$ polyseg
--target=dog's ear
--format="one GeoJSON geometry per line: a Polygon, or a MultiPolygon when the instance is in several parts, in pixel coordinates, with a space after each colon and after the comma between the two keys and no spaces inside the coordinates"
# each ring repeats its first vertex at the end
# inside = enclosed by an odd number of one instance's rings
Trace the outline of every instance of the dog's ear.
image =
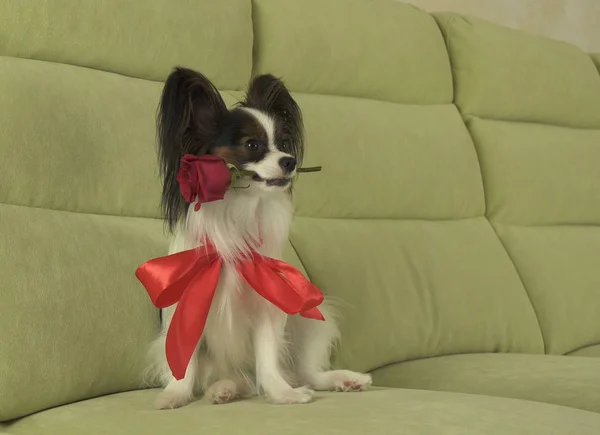
{"type": "Polygon", "coordinates": [[[218,136],[218,122],[221,116],[227,112],[227,108],[217,89],[204,75],[186,68],[176,68],[168,77],[164,86],[157,114],[157,126],[160,167],[163,183],[162,209],[170,229],[173,230],[179,220],[186,211],[187,205],[180,194],[177,178],[181,158],[186,154],[192,154],[200,156],[206,154],[218,136]]]}
{"type": "Polygon", "coordinates": [[[302,115],[300,108],[282,81],[270,74],[264,74],[256,77],[252,80],[248,89],[245,101],[241,104],[247,107],[251,107],[267,113],[278,120],[290,145],[289,152],[294,155],[299,163],[301,162],[303,153],[303,143],[304,135],[302,115]]]}

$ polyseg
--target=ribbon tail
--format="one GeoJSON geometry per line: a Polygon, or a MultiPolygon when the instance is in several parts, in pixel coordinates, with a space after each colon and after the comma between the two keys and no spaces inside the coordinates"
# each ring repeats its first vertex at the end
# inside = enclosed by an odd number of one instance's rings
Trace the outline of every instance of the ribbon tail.
{"type": "Polygon", "coordinates": [[[325,321],[325,318],[321,312],[317,307],[316,307],[300,312],[299,314],[303,317],[316,320],[325,321]]]}
{"type": "Polygon", "coordinates": [[[201,338],[216,289],[221,269],[222,260],[216,259],[209,264],[201,264],[201,269],[194,275],[193,280],[183,294],[176,308],[167,333],[166,342],[166,354],[168,363],[174,377],[178,380],[184,378],[188,365],[201,338]]]}

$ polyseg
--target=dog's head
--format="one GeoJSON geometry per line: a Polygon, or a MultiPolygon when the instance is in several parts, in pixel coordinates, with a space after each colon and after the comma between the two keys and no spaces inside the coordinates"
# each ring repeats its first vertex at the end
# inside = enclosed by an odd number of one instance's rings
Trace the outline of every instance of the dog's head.
{"type": "Polygon", "coordinates": [[[247,181],[266,191],[283,191],[289,189],[297,167],[301,163],[303,151],[303,127],[300,109],[282,82],[271,75],[261,75],[251,81],[245,99],[231,110],[227,108],[215,86],[203,74],[184,68],[176,68],[167,79],[164,87],[157,118],[160,165],[164,182],[162,203],[165,216],[172,229],[184,214],[187,206],[180,193],[177,178],[181,158],[186,154],[201,156],[207,154],[217,155],[240,169],[251,171],[257,174],[247,181]]]}

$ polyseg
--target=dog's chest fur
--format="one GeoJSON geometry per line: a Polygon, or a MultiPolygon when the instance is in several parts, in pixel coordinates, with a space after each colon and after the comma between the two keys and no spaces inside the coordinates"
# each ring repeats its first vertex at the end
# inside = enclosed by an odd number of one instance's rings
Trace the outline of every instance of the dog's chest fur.
{"type": "Polygon", "coordinates": [[[242,280],[232,263],[240,252],[247,251],[249,245],[258,242],[255,248],[262,255],[280,259],[283,247],[287,240],[292,216],[292,208],[288,193],[270,193],[266,195],[250,188],[230,191],[222,201],[203,204],[200,210],[196,213],[191,206],[188,214],[186,236],[175,243],[184,243],[186,249],[198,246],[203,237],[209,237],[225,261],[203,335],[203,350],[209,352],[219,370],[223,370],[222,376],[227,376],[230,367],[247,367],[251,370],[253,363],[252,333],[255,319],[259,316],[268,315],[273,306],[261,297],[242,280]]]}

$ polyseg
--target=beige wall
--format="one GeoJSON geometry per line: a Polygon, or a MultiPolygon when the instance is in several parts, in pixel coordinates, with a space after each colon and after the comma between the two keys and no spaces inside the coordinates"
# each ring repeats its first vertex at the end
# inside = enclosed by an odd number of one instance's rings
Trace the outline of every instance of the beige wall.
{"type": "Polygon", "coordinates": [[[600,52],[600,0],[403,0],[430,11],[453,11],[482,18],[508,26],[521,29],[574,43],[589,52],[600,52]]]}

